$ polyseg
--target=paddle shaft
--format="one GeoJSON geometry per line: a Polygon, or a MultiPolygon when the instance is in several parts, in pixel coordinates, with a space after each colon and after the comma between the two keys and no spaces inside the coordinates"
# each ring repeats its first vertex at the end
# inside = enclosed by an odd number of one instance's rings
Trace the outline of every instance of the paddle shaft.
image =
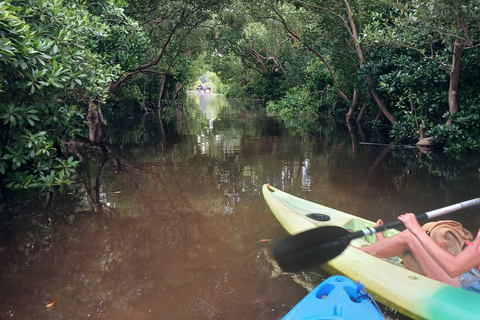
{"type": "MultiPolygon", "coordinates": [[[[445,207],[419,214],[415,216],[418,221],[430,219],[443,215],[466,208],[472,206],[480,204],[480,198],[477,198],[465,201],[445,207]]],[[[404,225],[400,220],[396,220],[381,226],[368,228],[350,234],[347,238],[353,239],[358,238],[387,230],[387,229],[391,229],[404,225]]]]}

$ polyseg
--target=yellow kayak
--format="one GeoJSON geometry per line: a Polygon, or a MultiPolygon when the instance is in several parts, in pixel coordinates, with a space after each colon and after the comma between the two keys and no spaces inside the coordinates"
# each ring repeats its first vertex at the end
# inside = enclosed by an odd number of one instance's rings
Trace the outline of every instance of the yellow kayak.
{"type": "MultiPolygon", "coordinates": [[[[400,258],[379,259],[354,248],[367,245],[377,240],[374,234],[358,239],[353,239],[343,253],[319,267],[332,274],[338,274],[360,281],[375,300],[404,314],[414,319],[448,320],[457,319],[463,319],[467,320],[480,319],[480,295],[433,280],[404,268],[400,258]]],[[[375,226],[374,222],[294,196],[268,185],[263,185],[262,192],[267,204],[283,228],[291,235],[322,226],[336,226],[355,231],[375,226]],[[325,216],[329,217],[328,221],[318,221],[323,219],[317,219],[325,216]]],[[[396,235],[399,231],[391,229],[383,232],[386,237],[396,235]]]]}

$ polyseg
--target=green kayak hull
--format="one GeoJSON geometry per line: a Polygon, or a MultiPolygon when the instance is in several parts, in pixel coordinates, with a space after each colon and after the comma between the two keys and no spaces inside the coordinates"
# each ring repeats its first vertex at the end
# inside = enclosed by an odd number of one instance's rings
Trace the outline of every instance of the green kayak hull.
{"type": "MultiPolygon", "coordinates": [[[[331,274],[340,274],[352,279],[357,279],[362,283],[375,300],[397,311],[414,319],[448,320],[455,319],[480,319],[480,295],[431,279],[404,268],[399,258],[387,259],[380,259],[367,254],[355,248],[367,245],[377,240],[373,234],[362,239],[354,239],[343,253],[320,267],[331,274]]],[[[374,222],[291,195],[269,185],[263,185],[262,192],[267,204],[283,228],[290,234],[296,234],[317,227],[331,225],[338,226],[355,231],[374,226],[374,222]],[[318,221],[308,217],[311,213],[329,216],[329,221],[318,221]]],[[[384,231],[385,236],[393,236],[400,231],[394,230],[384,231]]]]}

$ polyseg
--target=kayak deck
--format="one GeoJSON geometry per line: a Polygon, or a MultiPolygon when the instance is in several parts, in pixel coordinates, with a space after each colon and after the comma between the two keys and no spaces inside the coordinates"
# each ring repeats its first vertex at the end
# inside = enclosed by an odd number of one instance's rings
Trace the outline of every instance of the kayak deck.
{"type": "MultiPolygon", "coordinates": [[[[401,260],[397,257],[390,259],[379,259],[354,248],[371,244],[377,240],[374,234],[361,239],[354,239],[342,254],[321,266],[325,270],[331,274],[340,274],[352,279],[360,280],[370,294],[378,301],[414,319],[480,319],[480,295],[457,288],[423,276],[403,267],[401,260]]],[[[338,226],[355,231],[374,226],[374,222],[294,196],[268,185],[264,185],[262,191],[267,204],[283,228],[290,234],[296,234],[314,228],[324,226],[338,226]],[[329,217],[329,221],[318,221],[311,218],[310,214],[325,215],[329,217]]],[[[386,237],[398,234],[397,230],[383,231],[386,237]]]]}
{"type": "Polygon", "coordinates": [[[380,320],[384,319],[381,311],[366,291],[364,291],[361,284],[357,284],[347,277],[341,276],[331,276],[320,284],[314,289],[283,317],[282,320],[303,320],[307,319],[316,320],[329,320],[338,319],[361,320],[367,319],[370,320],[380,320]]]}

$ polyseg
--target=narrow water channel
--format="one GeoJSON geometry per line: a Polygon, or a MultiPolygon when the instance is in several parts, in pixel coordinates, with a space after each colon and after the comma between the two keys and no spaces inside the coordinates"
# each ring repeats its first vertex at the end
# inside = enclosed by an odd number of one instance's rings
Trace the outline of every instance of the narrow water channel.
{"type": "MultiPolygon", "coordinates": [[[[318,136],[288,133],[281,125],[270,119],[258,108],[227,100],[221,95],[191,93],[178,119],[177,134],[164,145],[153,120],[131,119],[130,123],[109,121],[111,128],[111,144],[102,149],[79,147],[77,151],[82,160],[76,189],[37,201],[33,197],[17,204],[18,216],[2,217],[0,245],[0,319],[281,319],[308,291],[328,276],[319,269],[304,274],[284,274],[274,267],[269,253],[273,243],[285,235],[264,202],[261,193],[262,184],[268,183],[296,195],[373,220],[380,218],[390,222],[403,212],[422,212],[480,196],[479,160],[474,155],[448,161],[442,154],[425,154],[415,148],[382,146],[375,134],[365,134],[357,127],[349,129],[343,124],[323,128],[318,136]]],[[[461,221],[473,233],[480,227],[479,209],[452,214],[445,218],[461,221]]],[[[388,319],[408,319],[389,310],[385,310],[388,319]]]]}

